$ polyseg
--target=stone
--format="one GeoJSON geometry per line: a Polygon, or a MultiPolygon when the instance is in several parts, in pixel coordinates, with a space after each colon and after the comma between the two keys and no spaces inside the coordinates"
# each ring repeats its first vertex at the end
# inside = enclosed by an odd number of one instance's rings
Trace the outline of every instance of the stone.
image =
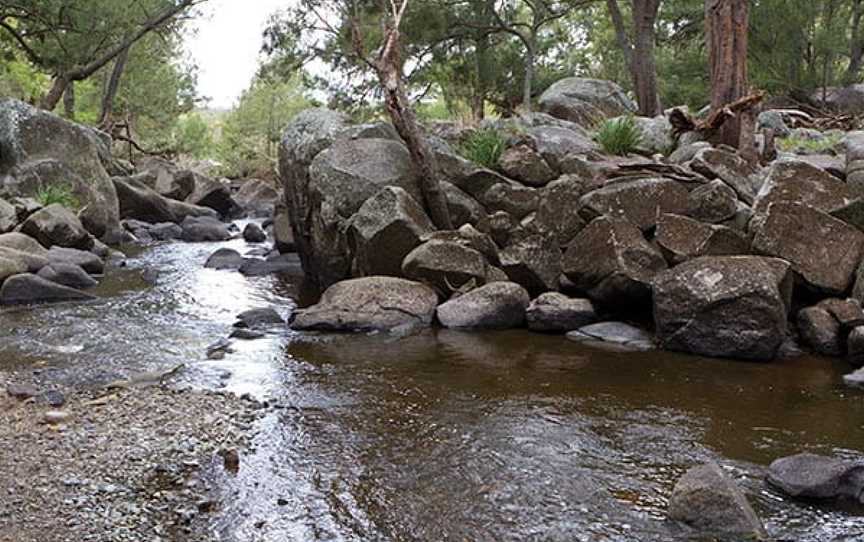
{"type": "Polygon", "coordinates": [[[522,286],[531,293],[535,295],[549,291],[557,290],[561,269],[562,254],[558,245],[553,239],[543,235],[531,235],[513,243],[500,252],[500,265],[509,280],[522,286]]]}
{"type": "Polygon", "coordinates": [[[405,258],[402,264],[402,273],[407,278],[431,285],[440,292],[448,294],[473,281],[475,286],[485,282],[487,261],[483,254],[477,250],[458,241],[431,239],[411,251],[405,258]]]}
{"type": "Polygon", "coordinates": [[[518,220],[537,210],[539,205],[539,193],[536,189],[510,183],[498,183],[489,188],[481,197],[480,201],[489,212],[504,211],[518,220]]]}
{"type": "Polygon", "coordinates": [[[817,306],[822,309],[827,311],[840,325],[843,331],[847,333],[856,327],[864,325],[864,313],[860,301],[853,298],[845,299],[833,298],[829,298],[819,302],[817,306]]]}
{"type": "Polygon", "coordinates": [[[37,275],[42,278],[61,285],[81,290],[96,286],[99,283],[89,275],[84,269],[77,265],[66,263],[53,263],[44,267],[38,271],[37,275]]]}
{"type": "Polygon", "coordinates": [[[323,294],[319,303],[309,308],[297,310],[291,323],[292,329],[311,331],[363,332],[374,331],[396,331],[430,327],[438,300],[436,292],[424,284],[393,277],[365,277],[340,282],[328,288],[323,294]]]}
{"type": "Polygon", "coordinates": [[[289,274],[302,276],[302,269],[297,255],[289,253],[275,257],[270,257],[265,260],[254,258],[246,258],[239,270],[241,274],[248,277],[257,276],[264,276],[274,274],[289,274]]]}
{"type": "Polygon", "coordinates": [[[453,225],[457,227],[467,224],[476,225],[480,224],[485,217],[486,211],[478,201],[456,186],[451,183],[444,181],[441,186],[448,203],[448,207],[453,225]]]}
{"type": "Polygon", "coordinates": [[[827,107],[835,112],[854,115],[864,112],[864,84],[851,84],[851,85],[840,87],[817,88],[810,97],[814,102],[827,107]]]}
{"type": "Polygon", "coordinates": [[[249,179],[242,182],[239,190],[234,194],[233,198],[249,217],[256,218],[274,217],[275,210],[277,205],[281,201],[280,193],[274,184],[263,180],[255,179],[249,179]]]}
{"type": "Polygon", "coordinates": [[[841,356],[845,350],[845,343],[840,324],[828,311],[818,306],[812,306],[800,310],[797,315],[797,324],[802,340],[816,352],[823,355],[832,356],[841,356]]]}
{"type": "Polygon", "coordinates": [[[262,338],[266,336],[266,333],[246,328],[237,328],[230,333],[229,338],[232,338],[244,340],[253,340],[262,338]]]}
{"type": "Polygon", "coordinates": [[[233,326],[240,328],[254,328],[285,324],[285,320],[273,308],[258,308],[245,311],[237,315],[237,321],[233,326]]]}
{"type": "Polygon", "coordinates": [[[504,211],[498,211],[489,215],[487,223],[490,236],[498,247],[505,247],[509,245],[512,240],[520,236],[522,229],[520,223],[511,215],[504,211]]]}
{"type": "Polygon", "coordinates": [[[276,211],[273,220],[273,235],[275,248],[282,254],[297,252],[297,245],[294,239],[294,234],[290,217],[286,206],[280,202],[276,205],[276,211]]]}
{"type": "Polygon", "coordinates": [[[574,238],[563,257],[563,271],[576,288],[587,293],[592,300],[602,303],[613,303],[618,302],[637,303],[650,297],[650,283],[656,274],[666,269],[667,265],[659,251],[645,240],[637,226],[626,219],[602,217],[594,220],[574,238]]]}
{"type": "Polygon", "coordinates": [[[684,164],[690,161],[701,151],[708,148],[712,148],[712,146],[709,142],[703,141],[697,141],[690,143],[681,143],[668,157],[668,162],[674,164],[684,164]]]}
{"type": "Polygon", "coordinates": [[[0,254],[0,283],[1,283],[11,276],[22,274],[28,272],[28,267],[22,259],[14,258],[10,258],[0,254]]]}
{"type": "Polygon", "coordinates": [[[15,206],[3,199],[0,199],[0,234],[12,231],[17,225],[19,221],[17,210],[15,206]]]}
{"type": "Polygon", "coordinates": [[[38,390],[34,386],[23,384],[10,384],[6,386],[6,393],[11,397],[18,400],[26,400],[34,397],[38,394],[38,390]]]}
{"type": "Polygon", "coordinates": [[[177,201],[183,201],[195,190],[195,177],[188,172],[182,171],[173,163],[158,157],[150,156],[138,161],[138,170],[148,174],[147,184],[163,197],[177,201]]]}
{"type": "Polygon", "coordinates": [[[97,138],[91,128],[71,122],[51,113],[12,99],[1,99],[0,104],[0,180],[0,188],[8,195],[31,197],[48,186],[67,186],[82,206],[78,219],[90,234],[98,238],[117,228],[119,221],[119,209],[116,192],[101,159],[110,153],[110,148],[97,138]]]}
{"type": "Polygon", "coordinates": [[[439,322],[447,328],[494,329],[506,329],[519,327],[524,324],[526,310],[530,302],[530,298],[527,291],[517,284],[510,282],[492,282],[451,299],[438,307],[436,312],[439,322]]]}
{"type": "Polygon", "coordinates": [[[774,203],[767,208],[764,218],[750,222],[755,234],[751,245],[756,252],[785,259],[791,263],[794,270],[810,288],[829,294],[843,294],[852,284],[855,273],[864,255],[864,233],[825,213],[809,206],[792,203],[774,203]]]}
{"type": "MultiPolygon", "coordinates": [[[[847,358],[849,362],[856,366],[860,366],[864,365],[864,326],[858,326],[853,328],[849,334],[846,345],[847,358]]],[[[857,380],[856,383],[860,384],[864,384],[864,380],[857,380]]],[[[843,380],[849,382],[845,375],[843,380]]]]}
{"type": "Polygon", "coordinates": [[[104,263],[102,259],[91,252],[68,248],[54,246],[47,252],[47,259],[52,263],[72,264],[80,267],[89,274],[102,274],[104,271],[104,263]]]}
{"type": "Polygon", "coordinates": [[[261,243],[267,241],[267,235],[259,225],[255,223],[248,223],[244,228],[242,235],[243,235],[244,240],[250,243],[261,243]]]}
{"type": "Polygon", "coordinates": [[[206,268],[220,270],[239,270],[246,261],[244,257],[237,251],[229,248],[220,248],[208,257],[204,267],[206,268]]]}
{"type": "Polygon", "coordinates": [[[42,422],[46,424],[53,425],[58,425],[67,423],[72,420],[72,415],[66,411],[54,410],[50,410],[43,413],[42,418],[42,422]]]}
{"type": "Polygon", "coordinates": [[[687,215],[702,222],[713,223],[719,223],[734,217],[738,209],[738,201],[736,193],[731,187],[718,178],[704,185],[695,188],[689,193],[688,200],[687,215]]]}
{"type": "Polygon", "coordinates": [[[585,194],[582,198],[579,212],[583,219],[590,221],[600,216],[605,216],[618,219],[627,219],[645,231],[654,227],[659,216],[664,213],[685,214],[688,207],[688,190],[679,182],[663,178],[650,178],[646,179],[626,180],[609,183],[602,188],[585,194]]]}
{"type": "Polygon", "coordinates": [[[93,246],[93,239],[75,214],[60,204],[52,204],[31,215],[21,226],[21,232],[34,238],[45,247],[59,246],[87,250],[93,246]]]}
{"type": "Polygon", "coordinates": [[[754,256],[722,256],[696,258],[657,275],[652,282],[654,318],[660,343],[666,349],[708,356],[758,360],[773,360],[785,339],[787,331],[787,316],[791,302],[792,277],[789,264],[781,260],[754,256]]]}
{"type": "Polygon", "coordinates": [[[48,250],[34,238],[19,232],[8,232],[10,233],[0,234],[0,247],[8,248],[38,256],[46,257],[48,250]]]}
{"type": "Polygon", "coordinates": [[[604,349],[627,351],[647,351],[655,348],[655,341],[653,336],[645,330],[630,324],[622,322],[609,321],[590,324],[581,327],[566,334],[567,339],[572,341],[586,344],[604,349]]]}
{"type": "Polygon", "coordinates": [[[768,540],[768,535],[763,525],[741,490],[715,462],[690,468],[677,482],[669,499],[668,512],[669,519],[682,522],[701,531],[717,534],[733,535],[755,540],[768,540]]]}
{"type": "Polygon", "coordinates": [[[597,314],[591,301],[587,299],[575,299],[557,292],[547,292],[534,299],[529,306],[526,313],[526,319],[529,330],[544,332],[564,332],[574,330],[597,321],[597,314]]]}
{"type": "Polygon", "coordinates": [[[158,223],[150,227],[147,232],[154,240],[165,241],[182,239],[183,234],[183,230],[179,225],[172,223],[158,223]]]}
{"type": "MultiPolygon", "coordinates": [[[[560,123],[552,125],[546,123],[529,128],[519,139],[528,141],[530,147],[538,153],[553,172],[555,177],[572,170],[574,161],[587,154],[593,153],[598,150],[598,146],[586,131],[577,125],[551,118],[546,121],[560,123]]],[[[539,113],[534,113],[532,118],[536,118],[546,115],[539,113]]],[[[525,184],[537,185],[529,182],[525,184]]]]}
{"type": "Polygon", "coordinates": [[[856,198],[860,198],[864,197],[864,131],[854,131],[849,133],[845,136],[844,141],[846,149],[845,171],[847,184],[852,195],[856,198]]]}
{"type": "Polygon", "coordinates": [[[788,137],[791,133],[791,131],[784,119],[781,111],[773,110],[761,111],[757,117],[756,126],[757,131],[761,131],[767,129],[773,130],[775,137],[781,138],[788,137]]]}
{"type": "Polygon", "coordinates": [[[769,467],[766,480],[774,487],[786,495],[794,498],[828,500],[848,499],[857,502],[864,502],[864,462],[846,460],[807,453],[795,455],[774,460],[769,467]]]}
{"type": "Polygon", "coordinates": [[[5,280],[0,288],[0,305],[24,305],[70,301],[79,301],[95,299],[94,297],[81,291],[58,284],[32,274],[20,274],[9,277],[5,280]]]}
{"type": "Polygon", "coordinates": [[[690,163],[690,167],[695,171],[711,179],[719,179],[734,189],[739,199],[751,206],[761,187],[760,173],[758,169],[736,154],[719,149],[707,148],[698,152],[690,163]]]}
{"type": "Polygon", "coordinates": [[[221,218],[226,219],[234,218],[242,215],[242,209],[234,199],[228,186],[218,181],[211,179],[192,171],[186,171],[177,175],[191,175],[194,179],[194,190],[185,200],[186,203],[196,206],[208,208],[216,211],[221,218]]]}
{"type": "Polygon", "coordinates": [[[827,213],[852,202],[852,195],[847,186],[843,181],[805,162],[790,160],[779,160],[772,165],[763,185],[756,198],[753,208],[756,214],[765,214],[772,203],[795,203],[808,206],[827,213]]]}
{"type": "Polygon", "coordinates": [[[658,221],[655,236],[655,241],[670,264],[675,265],[700,256],[744,255],[750,252],[749,240],[742,234],[730,228],[723,226],[705,224],[684,216],[669,214],[663,214],[658,221]]]}
{"type": "Polygon", "coordinates": [[[216,219],[208,217],[188,217],[181,223],[182,233],[182,240],[189,242],[212,242],[229,240],[231,236],[225,224],[216,219]]]}
{"type": "Polygon", "coordinates": [[[174,213],[168,199],[146,185],[142,178],[148,174],[144,173],[131,177],[122,178],[116,177],[112,179],[118,197],[120,213],[120,218],[124,220],[132,219],[150,223],[178,222],[178,218],[174,213]]]}
{"type": "Polygon", "coordinates": [[[507,148],[502,154],[498,163],[499,169],[507,176],[530,186],[539,187],[544,186],[557,177],[556,172],[548,165],[546,161],[536,150],[525,144],[521,144],[507,148]]]}
{"type": "Polygon", "coordinates": [[[579,231],[587,224],[579,215],[577,211],[587,183],[575,176],[568,175],[550,183],[540,191],[540,199],[535,220],[537,227],[540,232],[553,237],[561,247],[566,247],[579,231]]]}
{"type": "Polygon", "coordinates": [[[617,84],[609,81],[572,77],[557,81],[541,94],[538,103],[541,111],[558,118],[573,122],[582,126],[594,126],[606,118],[635,112],[637,108],[635,104],[617,84]]]}
{"type": "Polygon", "coordinates": [[[421,244],[421,238],[433,232],[435,228],[419,203],[402,188],[389,186],[383,188],[374,196],[366,200],[350,221],[349,234],[355,259],[352,268],[355,276],[368,276],[379,275],[402,276],[402,263],[406,256],[421,244]]]}

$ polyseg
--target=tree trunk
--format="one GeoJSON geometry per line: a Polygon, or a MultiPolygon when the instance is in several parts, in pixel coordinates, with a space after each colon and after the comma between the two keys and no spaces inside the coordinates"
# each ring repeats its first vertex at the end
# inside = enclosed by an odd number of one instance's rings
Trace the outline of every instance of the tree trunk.
{"type": "Polygon", "coordinates": [[[851,19],[850,61],[844,79],[847,84],[855,83],[858,79],[864,61],[864,34],[861,29],[862,15],[864,15],[864,1],[860,0],[856,0],[853,4],[853,15],[851,19]]]}
{"type": "Polygon", "coordinates": [[[51,88],[47,94],[42,99],[40,103],[40,108],[50,111],[54,110],[64,94],[69,82],[65,76],[59,75],[54,77],[51,88]]]}
{"type": "Polygon", "coordinates": [[[472,99],[472,117],[475,122],[479,123],[485,119],[485,104],[486,96],[489,90],[489,64],[492,60],[489,51],[489,38],[487,34],[483,33],[476,38],[475,43],[475,55],[476,83],[472,99]]]}
{"type": "MultiPolygon", "coordinates": [[[[746,95],[748,91],[747,68],[747,49],[749,0],[705,0],[706,44],[709,53],[709,67],[711,86],[711,108],[713,112],[746,95]]],[[[748,154],[752,153],[754,134],[746,126],[752,122],[741,122],[741,116],[727,120],[722,126],[717,137],[718,142],[733,146],[748,154]]]]}
{"type": "Polygon", "coordinates": [[[634,79],[634,85],[640,116],[653,117],[659,114],[662,110],[659,98],[655,57],[654,53],[655,45],[655,23],[659,8],[660,0],[633,0],[633,10],[635,42],[632,57],[632,71],[634,79]]]}
{"type": "Polygon", "coordinates": [[[129,52],[129,48],[122,51],[115,61],[110,78],[107,81],[101,102],[101,110],[99,123],[100,129],[110,133],[113,123],[114,102],[119,88],[128,58],[129,52]]]}
{"type": "Polygon", "coordinates": [[[525,60],[525,65],[523,89],[523,98],[522,102],[523,112],[528,114],[532,109],[532,92],[534,73],[535,54],[534,49],[534,40],[532,39],[529,45],[526,41],[525,60]]]}
{"type": "Polygon", "coordinates": [[[67,119],[74,121],[76,116],[75,109],[75,86],[74,82],[69,82],[64,92],[63,97],[64,114],[67,119]]]}
{"type": "Polygon", "coordinates": [[[617,0],[607,0],[607,8],[615,31],[616,39],[624,57],[627,67],[635,81],[635,75],[633,71],[633,54],[632,47],[626,26],[618,4],[617,0]]]}

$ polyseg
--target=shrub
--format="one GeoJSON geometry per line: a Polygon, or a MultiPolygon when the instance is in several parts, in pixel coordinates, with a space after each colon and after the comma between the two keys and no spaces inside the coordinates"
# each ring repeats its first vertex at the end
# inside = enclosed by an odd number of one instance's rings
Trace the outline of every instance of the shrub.
{"type": "Polygon", "coordinates": [[[634,152],[641,142],[642,136],[633,116],[625,116],[605,121],[600,127],[596,135],[596,140],[604,151],[609,154],[619,155],[623,156],[630,153],[634,152]]]}
{"type": "Polygon", "coordinates": [[[492,128],[484,128],[473,133],[460,145],[460,153],[466,158],[478,164],[491,169],[497,166],[498,161],[505,150],[506,142],[505,136],[497,130],[492,128]]]}
{"type": "Polygon", "coordinates": [[[70,186],[63,184],[54,184],[52,185],[42,186],[35,195],[35,199],[43,206],[47,206],[55,203],[71,209],[76,209],[81,205],[73,193],[70,186]]]}

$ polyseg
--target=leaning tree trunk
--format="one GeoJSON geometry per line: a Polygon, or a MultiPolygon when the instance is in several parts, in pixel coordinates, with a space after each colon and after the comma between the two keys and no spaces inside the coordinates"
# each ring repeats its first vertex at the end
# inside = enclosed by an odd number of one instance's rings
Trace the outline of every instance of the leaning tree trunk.
{"type": "Polygon", "coordinates": [[[659,8],[660,0],[634,0],[633,5],[634,32],[635,37],[632,55],[632,71],[634,79],[634,84],[640,115],[650,117],[658,115],[662,110],[659,97],[655,56],[655,32],[654,27],[659,8]]]}
{"type": "Polygon", "coordinates": [[[74,82],[70,82],[66,87],[63,96],[64,115],[68,119],[74,121],[76,116],[76,104],[75,87],[74,82]]]}
{"type": "MultiPolygon", "coordinates": [[[[746,95],[748,91],[747,66],[747,49],[749,0],[705,0],[706,44],[709,54],[709,67],[711,86],[711,108],[713,112],[746,95]]],[[[752,122],[744,117],[746,114],[728,119],[721,127],[717,136],[718,142],[727,144],[737,148],[747,155],[753,154],[753,143],[752,122]]]]}
{"type": "Polygon", "coordinates": [[[532,109],[532,94],[534,74],[535,54],[533,40],[531,44],[526,43],[523,90],[522,107],[524,113],[529,113],[532,109]]]}
{"type": "Polygon", "coordinates": [[[64,76],[58,75],[53,78],[52,86],[48,93],[40,100],[40,108],[50,111],[53,111],[63,96],[70,81],[64,76]]]}
{"type": "Polygon", "coordinates": [[[119,88],[128,58],[129,52],[129,48],[125,48],[118,56],[113,67],[112,72],[106,84],[101,103],[101,110],[99,124],[100,129],[110,133],[113,127],[113,118],[114,104],[119,88]]]}
{"type": "Polygon", "coordinates": [[[864,60],[864,33],[861,28],[862,18],[864,15],[864,1],[860,0],[856,0],[853,4],[853,16],[851,20],[850,60],[844,80],[848,84],[855,83],[858,79],[864,60]]]}

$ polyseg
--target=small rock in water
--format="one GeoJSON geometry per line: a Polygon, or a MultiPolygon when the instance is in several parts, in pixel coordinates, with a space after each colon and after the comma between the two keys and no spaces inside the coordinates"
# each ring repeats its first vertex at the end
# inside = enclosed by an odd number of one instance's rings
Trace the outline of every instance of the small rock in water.
{"type": "Polygon", "coordinates": [[[231,344],[231,340],[223,338],[207,347],[206,354],[208,359],[216,360],[224,358],[227,353],[232,353],[231,344]]]}
{"type": "Polygon", "coordinates": [[[252,340],[262,338],[266,335],[264,332],[257,331],[246,328],[237,328],[230,334],[230,338],[235,338],[245,340],[252,340]]]}
{"type": "Polygon", "coordinates": [[[37,390],[32,386],[21,384],[11,384],[6,387],[6,391],[9,396],[19,400],[24,400],[29,399],[37,395],[37,390]]]}
{"type": "Polygon", "coordinates": [[[566,333],[568,339],[600,347],[609,347],[622,350],[639,351],[651,350],[655,349],[654,339],[651,334],[637,327],[621,322],[602,322],[582,327],[577,330],[566,333]]]}
{"type": "Polygon", "coordinates": [[[243,231],[243,236],[246,241],[252,243],[260,243],[266,241],[267,236],[263,229],[258,225],[254,223],[250,223],[246,225],[243,231]]]}
{"type": "Polygon", "coordinates": [[[58,408],[63,406],[66,403],[64,394],[56,390],[50,390],[45,392],[42,396],[46,403],[52,407],[58,408]]]}
{"type": "Polygon", "coordinates": [[[228,449],[226,450],[222,450],[220,453],[223,459],[224,469],[232,473],[238,473],[240,464],[240,459],[239,452],[235,449],[228,449]]]}
{"type": "Polygon", "coordinates": [[[234,327],[243,328],[255,328],[260,326],[285,324],[285,320],[272,308],[258,308],[245,311],[237,315],[238,322],[234,323],[234,327]]]}
{"type": "Polygon", "coordinates": [[[71,418],[71,414],[65,411],[56,410],[52,410],[44,413],[42,419],[44,423],[52,425],[56,425],[68,422],[71,418]]]}

